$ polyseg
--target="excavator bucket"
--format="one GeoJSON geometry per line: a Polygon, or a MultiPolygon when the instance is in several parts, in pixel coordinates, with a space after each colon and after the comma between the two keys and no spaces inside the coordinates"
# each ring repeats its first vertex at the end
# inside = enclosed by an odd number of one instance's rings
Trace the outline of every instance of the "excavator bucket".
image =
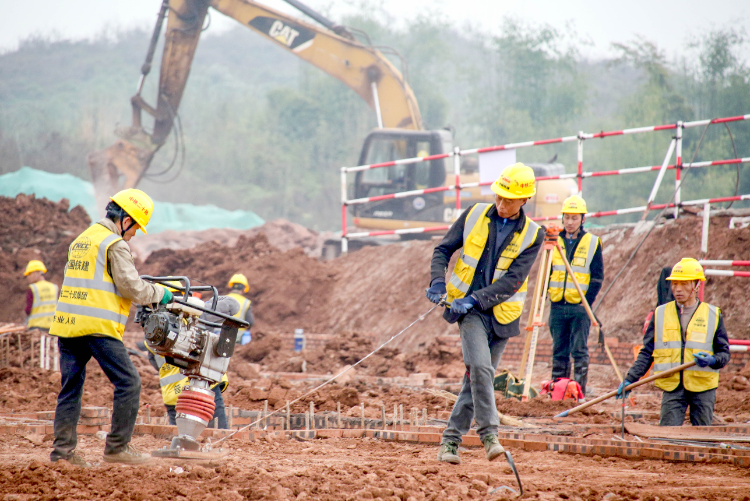
{"type": "Polygon", "coordinates": [[[109,201],[110,197],[120,190],[135,187],[149,164],[156,150],[138,147],[124,139],[120,139],[113,145],[105,149],[92,152],[88,155],[87,159],[95,192],[96,203],[99,210],[103,211],[109,201]]]}

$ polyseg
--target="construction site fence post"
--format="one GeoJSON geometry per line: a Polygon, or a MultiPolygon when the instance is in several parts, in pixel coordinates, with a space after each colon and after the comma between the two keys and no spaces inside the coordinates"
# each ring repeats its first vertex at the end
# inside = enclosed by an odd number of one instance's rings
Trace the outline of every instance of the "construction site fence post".
{"type": "Polygon", "coordinates": [[[455,177],[455,191],[456,197],[455,201],[456,207],[456,211],[455,218],[451,218],[452,221],[458,218],[460,214],[461,210],[461,199],[460,170],[460,148],[457,146],[455,146],[453,152],[454,173],[455,177]]]}
{"type": "Polygon", "coordinates": [[[341,192],[342,214],[342,225],[341,248],[341,253],[345,255],[348,251],[348,245],[346,236],[347,232],[347,172],[345,168],[341,168],[341,192]]]}
{"type": "Polygon", "coordinates": [[[710,203],[706,202],[703,207],[702,235],[701,242],[701,252],[706,255],[708,251],[708,235],[709,231],[710,209],[710,203]]]}
{"type": "Polygon", "coordinates": [[[683,121],[677,121],[675,156],[676,156],[675,167],[675,197],[674,201],[675,205],[674,210],[674,217],[676,220],[679,216],[679,211],[681,200],[681,195],[682,151],[683,121]]]}
{"type": "Polygon", "coordinates": [[[577,175],[578,195],[582,197],[583,166],[583,152],[584,132],[580,130],[578,134],[577,147],[577,175]]]}

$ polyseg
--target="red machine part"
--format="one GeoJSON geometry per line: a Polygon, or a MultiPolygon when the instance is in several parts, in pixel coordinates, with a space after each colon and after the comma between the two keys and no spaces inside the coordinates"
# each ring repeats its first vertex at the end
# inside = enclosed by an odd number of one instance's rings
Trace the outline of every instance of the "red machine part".
{"type": "Polygon", "coordinates": [[[193,416],[208,422],[213,418],[215,407],[214,396],[205,394],[194,390],[188,390],[182,392],[178,397],[175,409],[177,413],[182,413],[193,416]]]}

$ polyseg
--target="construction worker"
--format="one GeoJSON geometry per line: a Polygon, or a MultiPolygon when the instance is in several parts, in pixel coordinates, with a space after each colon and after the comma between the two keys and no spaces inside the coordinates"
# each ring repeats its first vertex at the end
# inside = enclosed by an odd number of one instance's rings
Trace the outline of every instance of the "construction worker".
{"type": "MultiPolygon", "coordinates": [[[[548,294],[551,302],[549,325],[553,342],[552,381],[570,377],[570,357],[574,362],[574,379],[580,386],[585,397],[589,360],[589,354],[587,344],[591,322],[571,277],[568,273],[560,253],[555,248],[552,258],[552,267],[549,282],[548,294]]],[[[604,271],[601,242],[598,237],[586,232],[583,227],[587,210],[586,203],[582,197],[575,194],[564,201],[562,209],[562,222],[565,229],[558,238],[558,243],[563,250],[588,303],[592,306],[602,286],[604,271]]]]}
{"type": "Polygon", "coordinates": [[[238,331],[237,339],[237,343],[243,345],[251,342],[251,334],[250,330],[254,324],[254,319],[251,301],[242,295],[249,292],[249,285],[246,276],[238,272],[232,276],[227,284],[231,291],[227,296],[236,300],[240,305],[240,309],[233,316],[246,321],[249,323],[249,327],[238,331]]]}
{"type": "Polygon", "coordinates": [[[147,462],[151,456],[139,452],[129,444],[138,412],[141,386],[141,380],[126,351],[122,338],[132,301],[138,304],[169,303],[173,294],[165,288],[140,279],[127,243],[139,229],[144,232],[153,212],[153,202],[143,191],[128,188],[114,195],[106,208],[106,217],[92,225],[76,238],[70,246],[59,300],[50,330],[51,335],[57,336],[60,356],[61,386],[55,414],[53,451],[50,456],[52,462],[63,459],[80,466],[90,466],[75,450],[77,443],[76,428],[82,404],[81,399],[86,373],[86,363],[94,357],[115,388],[111,427],[106,439],[103,459],[107,462],[133,464],[147,462]]]}
{"type": "Polygon", "coordinates": [[[729,343],[720,308],[696,299],[696,292],[705,277],[702,266],[693,258],[683,258],[673,269],[668,278],[675,300],[657,307],[643,338],[643,345],[634,364],[618,388],[617,398],[626,398],[629,392],[623,393],[623,388],[638,380],[646,374],[652,363],[655,374],[694,360],[696,365],[680,372],[655,380],[655,385],[662,390],[660,426],[681,426],[684,422],[686,410],[690,409],[690,421],[693,426],[710,426],[712,422],[720,369],[730,361],[729,343]]]}
{"type": "Polygon", "coordinates": [[[43,275],[47,270],[43,262],[38,260],[29,261],[25,270],[24,275],[30,284],[27,293],[25,312],[27,316],[27,327],[30,329],[37,329],[46,332],[48,332],[51,325],[57,301],[58,293],[58,287],[54,284],[45,280],[43,275]]]}
{"type": "Polygon", "coordinates": [[[463,212],[434,250],[431,265],[431,283],[426,292],[429,300],[438,304],[445,298],[444,318],[450,323],[458,322],[466,371],[462,387],[443,435],[437,460],[460,465],[458,447],[475,418],[479,433],[490,462],[505,452],[496,435],[499,422],[493,385],[494,374],[509,338],[520,334],[519,322],[527,289],[527,277],[543,241],[545,231],[525,215],[522,206],[536,193],[534,171],[520,162],[505,168],[491,188],[496,195],[494,204],[478,203],[463,212]],[[463,248],[447,285],[445,278],[451,255],[463,248]]]}

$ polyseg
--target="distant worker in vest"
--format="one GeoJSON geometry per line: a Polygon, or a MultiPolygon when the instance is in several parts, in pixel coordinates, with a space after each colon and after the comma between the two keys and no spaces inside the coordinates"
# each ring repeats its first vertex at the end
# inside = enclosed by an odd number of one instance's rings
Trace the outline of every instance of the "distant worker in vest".
{"type": "Polygon", "coordinates": [[[237,344],[245,345],[251,341],[251,329],[254,324],[254,319],[251,301],[243,295],[249,293],[249,284],[245,275],[240,273],[236,273],[230,279],[227,286],[232,290],[227,296],[236,300],[240,305],[239,311],[233,316],[246,321],[250,324],[248,328],[239,330],[237,337],[237,344]]]}
{"type": "Polygon", "coordinates": [[[55,414],[53,451],[50,456],[51,461],[66,460],[75,465],[89,466],[88,462],[75,452],[77,443],[76,426],[80,415],[87,362],[93,357],[114,386],[114,396],[111,427],[106,439],[103,458],[106,462],[132,464],[142,463],[150,460],[150,455],[141,453],[129,445],[138,413],[141,385],[139,374],[130,359],[122,340],[132,301],[138,304],[169,303],[173,296],[166,288],[141,280],[127,244],[139,229],[146,234],[146,227],[153,213],[154,202],[143,192],[136,189],[126,189],[115,194],[106,208],[106,217],[92,225],[76,238],[70,246],[59,300],[50,331],[51,335],[57,336],[60,356],[61,386],[55,414]]]}
{"type": "Polygon", "coordinates": [[[527,289],[528,275],[543,241],[545,230],[527,217],[522,208],[535,193],[535,175],[531,168],[520,162],[505,168],[491,188],[495,195],[495,203],[477,203],[463,212],[434,250],[431,265],[431,283],[426,292],[429,300],[438,304],[445,297],[444,318],[450,323],[458,322],[466,371],[461,389],[442,438],[437,460],[459,465],[458,448],[464,435],[468,433],[473,420],[477,422],[479,435],[485,448],[487,459],[491,461],[505,453],[497,437],[499,422],[493,385],[494,375],[509,338],[520,334],[519,322],[527,289]],[[462,249],[448,284],[445,277],[451,257],[458,249],[462,249]]]}
{"type": "Polygon", "coordinates": [[[27,293],[25,312],[27,316],[27,327],[30,329],[37,329],[46,332],[50,329],[57,302],[58,294],[58,287],[54,284],[45,280],[44,275],[47,271],[43,262],[38,260],[29,261],[25,270],[24,275],[30,284],[27,293]]]}
{"type": "Polygon", "coordinates": [[[683,258],[673,269],[668,278],[675,300],[657,307],[643,338],[643,345],[633,366],[618,389],[617,398],[626,398],[629,392],[623,393],[623,388],[637,381],[646,374],[653,362],[654,375],[694,360],[696,365],[667,377],[654,380],[655,385],[663,391],[660,421],[660,426],[682,426],[687,408],[692,426],[708,426],[712,424],[720,369],[730,361],[729,341],[720,308],[697,300],[696,294],[701,282],[705,280],[703,268],[694,258],[683,258]]]}
{"type": "MultiPolygon", "coordinates": [[[[570,359],[573,359],[573,378],[580,386],[585,397],[589,362],[588,339],[591,322],[582,303],[582,299],[568,273],[560,253],[555,249],[553,253],[548,293],[551,302],[549,325],[553,343],[552,381],[570,377],[570,359]]],[[[562,211],[562,221],[564,229],[558,238],[558,242],[563,250],[588,303],[592,307],[601,288],[604,277],[604,271],[601,242],[598,237],[585,231],[583,227],[587,210],[586,202],[579,195],[573,195],[564,201],[562,211]]]]}

